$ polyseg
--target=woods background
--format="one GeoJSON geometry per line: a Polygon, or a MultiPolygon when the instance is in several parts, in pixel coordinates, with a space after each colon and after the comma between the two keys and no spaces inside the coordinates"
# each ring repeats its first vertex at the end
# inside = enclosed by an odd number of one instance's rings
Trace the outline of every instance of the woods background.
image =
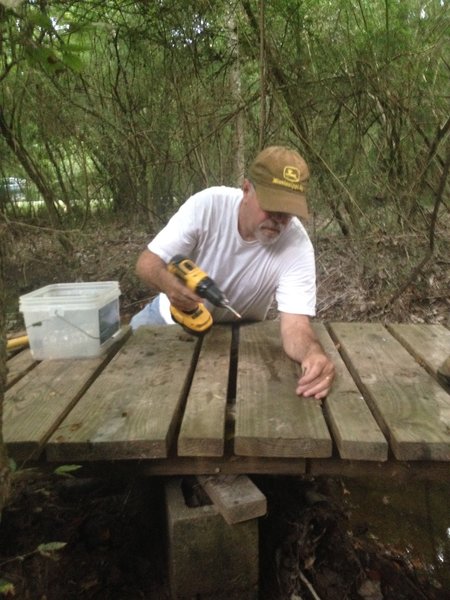
{"type": "MultiPolygon", "coordinates": [[[[307,226],[316,247],[318,268],[318,318],[410,319],[447,323],[450,256],[448,182],[450,161],[449,128],[450,25],[448,0],[214,0],[82,1],[4,0],[0,1],[0,172],[1,382],[5,381],[5,337],[16,321],[18,295],[42,285],[62,280],[118,279],[124,293],[123,312],[132,313],[148,291],[140,289],[132,270],[139,250],[190,194],[214,184],[240,185],[247,165],[261,147],[281,143],[296,148],[310,164],[312,173],[309,202],[313,215],[307,226]]],[[[3,480],[7,482],[7,464],[4,456],[3,480]]]]}

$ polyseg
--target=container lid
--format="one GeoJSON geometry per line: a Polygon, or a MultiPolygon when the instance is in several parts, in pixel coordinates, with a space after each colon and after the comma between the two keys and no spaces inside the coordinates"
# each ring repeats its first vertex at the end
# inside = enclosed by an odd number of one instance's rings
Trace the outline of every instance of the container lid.
{"type": "Polygon", "coordinates": [[[19,301],[20,309],[38,308],[43,309],[48,306],[63,306],[66,308],[94,307],[101,306],[110,301],[116,298],[121,294],[118,281],[106,281],[104,282],[89,282],[67,283],[51,284],[20,296],[19,301]]]}

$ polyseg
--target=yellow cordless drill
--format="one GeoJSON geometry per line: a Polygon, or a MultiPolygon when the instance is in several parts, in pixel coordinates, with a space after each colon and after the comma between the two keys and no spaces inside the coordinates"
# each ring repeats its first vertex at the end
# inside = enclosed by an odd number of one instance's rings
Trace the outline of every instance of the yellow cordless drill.
{"type": "MultiPolygon", "coordinates": [[[[188,258],[182,255],[175,255],[168,264],[168,270],[182,281],[188,288],[199,296],[206,299],[216,306],[224,308],[228,310],[235,316],[240,319],[241,315],[231,306],[229,301],[213,280],[192,261],[188,258]]],[[[194,311],[187,313],[180,310],[171,305],[170,309],[172,318],[189,332],[195,335],[203,335],[210,329],[213,323],[211,314],[202,302],[194,311]]]]}

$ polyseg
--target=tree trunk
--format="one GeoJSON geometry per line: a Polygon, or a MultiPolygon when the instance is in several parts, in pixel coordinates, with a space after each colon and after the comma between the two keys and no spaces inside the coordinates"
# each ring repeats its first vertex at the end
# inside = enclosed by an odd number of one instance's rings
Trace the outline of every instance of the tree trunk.
{"type": "Polygon", "coordinates": [[[234,162],[234,177],[237,184],[241,186],[245,173],[245,159],[244,148],[245,144],[244,133],[245,129],[244,124],[244,117],[243,110],[239,107],[243,106],[241,90],[241,79],[239,49],[239,37],[234,12],[230,12],[228,17],[229,42],[232,59],[231,74],[230,72],[231,93],[234,99],[236,110],[236,121],[233,154],[234,162]]]}
{"type": "Polygon", "coordinates": [[[265,21],[264,0],[260,0],[259,4],[260,36],[260,53],[259,57],[260,81],[260,113],[259,136],[259,150],[263,149],[265,145],[266,115],[266,74],[265,65],[266,61],[265,56],[265,21]]]}
{"type": "Polygon", "coordinates": [[[56,207],[55,196],[47,184],[45,178],[21,142],[6,121],[2,108],[0,106],[0,133],[4,138],[11,151],[12,151],[28,176],[36,186],[46,205],[51,223],[55,229],[59,229],[60,225],[60,217],[56,207]]]}
{"type": "Polygon", "coordinates": [[[6,334],[5,330],[6,318],[6,305],[5,278],[4,276],[7,256],[8,244],[8,238],[5,224],[0,223],[0,515],[8,499],[10,490],[10,474],[9,463],[6,448],[3,442],[3,408],[4,392],[6,385],[6,377],[7,373],[6,364],[6,334]]]}

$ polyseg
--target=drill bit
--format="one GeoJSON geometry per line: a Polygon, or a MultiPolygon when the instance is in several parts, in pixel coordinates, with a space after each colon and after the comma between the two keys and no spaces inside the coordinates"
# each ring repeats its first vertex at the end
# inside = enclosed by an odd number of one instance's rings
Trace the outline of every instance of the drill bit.
{"type": "Polygon", "coordinates": [[[224,299],[221,304],[223,308],[227,309],[229,311],[235,316],[239,319],[241,319],[242,318],[240,314],[232,307],[229,301],[230,300],[224,299]]]}

